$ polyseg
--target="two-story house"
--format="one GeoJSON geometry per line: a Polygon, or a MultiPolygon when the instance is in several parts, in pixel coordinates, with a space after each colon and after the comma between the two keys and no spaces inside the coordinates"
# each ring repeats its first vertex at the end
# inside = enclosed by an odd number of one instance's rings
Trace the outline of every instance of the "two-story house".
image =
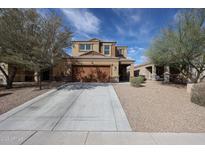
{"type": "Polygon", "coordinates": [[[91,81],[96,82],[116,82],[129,80],[128,74],[127,71],[127,67],[130,66],[130,71],[129,76],[132,77],[134,76],[134,60],[127,59],[127,46],[117,46],[115,41],[103,41],[95,38],[87,41],[72,41],[72,77],[73,81],[78,81],[87,82],[91,81]]]}
{"type": "MultiPolygon", "coordinates": [[[[60,81],[63,80],[67,81],[90,82],[116,82],[129,80],[129,77],[134,77],[134,60],[127,59],[127,46],[117,46],[115,41],[104,41],[97,39],[93,39],[86,41],[72,41],[72,51],[71,55],[65,54],[62,58],[61,62],[53,67],[42,71],[41,74],[41,81],[52,80],[56,80],[60,81]],[[127,67],[130,66],[129,74],[128,76],[127,67]]],[[[23,68],[18,68],[14,81],[20,82],[31,81],[37,81],[34,71],[29,71],[23,68]]],[[[0,76],[0,84],[5,83],[5,79],[1,73],[0,76]]],[[[11,67],[7,66],[6,70],[9,74],[9,68],[11,67]]]]}

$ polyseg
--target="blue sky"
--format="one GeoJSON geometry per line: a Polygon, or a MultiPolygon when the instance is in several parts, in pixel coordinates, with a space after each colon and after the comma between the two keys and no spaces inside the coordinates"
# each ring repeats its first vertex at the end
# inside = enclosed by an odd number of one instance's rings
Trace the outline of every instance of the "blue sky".
{"type": "Polygon", "coordinates": [[[177,13],[179,9],[108,9],[55,9],[56,12],[63,17],[63,22],[69,27],[70,27],[73,32],[73,40],[86,40],[92,38],[98,38],[104,40],[112,40],[117,41],[117,45],[128,45],[128,57],[134,59],[136,64],[140,64],[144,63],[147,59],[144,55],[144,51],[148,48],[153,38],[159,34],[160,30],[168,26],[173,23],[177,13]]]}

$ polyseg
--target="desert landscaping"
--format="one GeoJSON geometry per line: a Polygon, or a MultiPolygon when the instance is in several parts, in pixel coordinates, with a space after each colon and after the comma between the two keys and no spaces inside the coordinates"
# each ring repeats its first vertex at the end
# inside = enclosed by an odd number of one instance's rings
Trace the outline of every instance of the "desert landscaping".
{"type": "Polygon", "coordinates": [[[140,87],[133,87],[128,83],[114,84],[115,90],[119,98],[124,110],[125,111],[129,122],[133,130],[133,131],[144,132],[194,132],[196,133],[201,132],[205,132],[205,107],[201,106],[195,104],[190,101],[190,95],[186,91],[186,86],[183,86],[171,84],[162,84],[161,82],[151,81],[145,81],[147,82],[140,87]]]}

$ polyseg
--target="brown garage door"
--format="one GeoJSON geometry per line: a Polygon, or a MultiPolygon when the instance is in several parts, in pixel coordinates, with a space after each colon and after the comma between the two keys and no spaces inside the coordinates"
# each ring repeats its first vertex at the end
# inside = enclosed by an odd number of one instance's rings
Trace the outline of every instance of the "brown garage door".
{"type": "Polygon", "coordinates": [[[73,74],[72,72],[73,81],[90,82],[109,82],[110,80],[110,66],[73,66],[73,74]]]}

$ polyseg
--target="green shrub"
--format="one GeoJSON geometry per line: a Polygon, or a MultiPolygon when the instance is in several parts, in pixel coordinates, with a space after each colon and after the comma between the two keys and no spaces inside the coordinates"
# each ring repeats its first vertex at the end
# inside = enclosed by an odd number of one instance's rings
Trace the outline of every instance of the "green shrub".
{"type": "Polygon", "coordinates": [[[205,83],[199,83],[195,85],[194,85],[191,91],[191,101],[196,104],[203,106],[205,106],[205,83]]]}
{"type": "Polygon", "coordinates": [[[143,78],[143,81],[146,81],[147,80],[145,76],[146,75],[140,75],[138,76],[143,78]]]}
{"type": "Polygon", "coordinates": [[[144,78],[140,76],[139,77],[135,77],[131,78],[130,83],[132,86],[136,87],[140,87],[143,82],[144,82],[144,78]]]}

